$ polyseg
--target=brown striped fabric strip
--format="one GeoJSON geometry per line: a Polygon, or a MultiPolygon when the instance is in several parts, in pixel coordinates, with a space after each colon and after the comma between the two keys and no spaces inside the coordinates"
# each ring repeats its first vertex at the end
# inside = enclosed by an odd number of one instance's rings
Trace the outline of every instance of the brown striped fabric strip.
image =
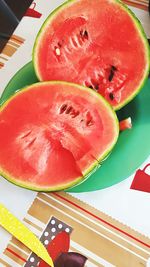
{"type": "Polygon", "coordinates": [[[19,241],[14,237],[12,237],[11,241],[9,242],[13,244],[22,250],[29,255],[31,252],[30,250],[19,241]]]}
{"type": "Polygon", "coordinates": [[[25,218],[24,217],[24,222],[25,222],[30,225],[37,229],[38,230],[42,232],[42,228],[36,225],[36,224],[25,218]]]}
{"type": "Polygon", "coordinates": [[[16,48],[20,47],[20,44],[18,44],[13,41],[11,41],[11,38],[8,42],[8,44],[15,46],[16,48]]]}
{"type": "Polygon", "coordinates": [[[24,253],[24,252],[19,249],[21,248],[17,248],[11,244],[10,244],[6,247],[10,250],[8,251],[12,251],[17,255],[18,255],[22,258],[26,260],[27,260],[28,256],[28,255],[24,253]]]}
{"type": "MultiPolygon", "coordinates": [[[[35,227],[35,218],[45,225],[45,229],[43,233],[40,226],[36,225],[43,236],[42,242],[48,242],[48,238],[52,228],[50,228],[50,221],[55,224],[52,231],[55,233],[57,227],[56,222],[57,220],[61,227],[65,224],[74,229],[71,233],[71,250],[82,254],[88,258],[87,266],[93,265],[94,266],[101,267],[107,265],[121,267],[128,267],[132,265],[137,267],[146,266],[147,261],[150,256],[150,240],[146,237],[145,237],[103,213],[86,204],[66,193],[63,192],[59,193],[38,193],[28,212],[31,216],[27,216],[24,220],[35,227]],[[105,261],[108,264],[104,264],[105,261]]],[[[30,253],[30,251],[13,238],[4,253],[6,255],[11,259],[12,259],[22,266],[24,266],[24,263],[20,258],[18,259],[14,253],[13,255],[10,251],[21,255],[25,261],[30,253]],[[18,253],[21,249],[22,254],[18,253]]],[[[32,257],[32,253],[26,262],[25,266],[31,266],[30,259],[32,257]]],[[[36,267],[38,261],[35,257],[35,266],[32,262],[32,266],[36,267]]],[[[51,235],[55,235],[52,232],[51,235]]]]}
{"type": "Polygon", "coordinates": [[[25,39],[21,37],[16,35],[12,35],[11,38],[11,39],[16,41],[17,42],[21,44],[25,41],[25,39]]]}
{"type": "Polygon", "coordinates": [[[2,264],[2,266],[0,267],[4,266],[5,267],[13,267],[7,263],[7,262],[2,259],[0,259],[0,264],[2,264]]]}

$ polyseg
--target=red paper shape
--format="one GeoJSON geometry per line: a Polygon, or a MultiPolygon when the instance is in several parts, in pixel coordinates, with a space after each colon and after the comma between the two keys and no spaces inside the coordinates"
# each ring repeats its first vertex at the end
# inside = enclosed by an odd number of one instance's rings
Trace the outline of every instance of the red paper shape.
{"type": "Polygon", "coordinates": [[[130,188],[131,189],[137,190],[150,193],[150,175],[145,172],[146,170],[150,165],[150,163],[146,165],[143,170],[139,169],[136,173],[133,181],[130,188]]]}
{"type": "MultiPolygon", "coordinates": [[[[70,243],[70,238],[69,234],[66,233],[66,232],[62,232],[58,234],[49,244],[47,248],[48,251],[53,261],[55,261],[59,255],[63,252],[64,252],[64,253],[69,251],[70,243]]],[[[42,260],[41,259],[39,266],[40,267],[49,267],[49,265],[42,260]]]]}
{"type": "Polygon", "coordinates": [[[35,10],[36,4],[37,3],[33,2],[31,7],[29,8],[28,9],[25,14],[25,16],[36,18],[40,18],[42,15],[42,14],[35,10]]]}

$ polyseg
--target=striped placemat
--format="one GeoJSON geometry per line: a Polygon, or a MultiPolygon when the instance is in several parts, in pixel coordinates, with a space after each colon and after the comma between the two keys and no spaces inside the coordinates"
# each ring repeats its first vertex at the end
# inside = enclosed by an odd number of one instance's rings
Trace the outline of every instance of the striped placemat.
{"type": "MultiPolygon", "coordinates": [[[[150,239],[140,234],[124,225],[101,212],[73,197],[66,193],[38,193],[25,218],[24,217],[24,222],[41,240],[46,247],[59,232],[64,231],[70,234],[71,241],[70,246],[70,251],[77,252],[87,257],[86,267],[95,267],[106,266],[110,267],[114,266],[123,267],[139,267],[146,266],[148,260],[150,256],[150,239]]],[[[34,267],[38,266],[39,260],[36,255],[32,254],[27,248],[13,237],[4,252],[0,260],[0,266],[11,267],[17,267],[21,266],[28,267],[34,267]]]]}
{"type": "Polygon", "coordinates": [[[21,45],[24,43],[25,39],[21,37],[16,35],[12,35],[10,39],[8,41],[4,48],[0,54],[0,69],[4,67],[5,63],[11,58],[21,45]]]}

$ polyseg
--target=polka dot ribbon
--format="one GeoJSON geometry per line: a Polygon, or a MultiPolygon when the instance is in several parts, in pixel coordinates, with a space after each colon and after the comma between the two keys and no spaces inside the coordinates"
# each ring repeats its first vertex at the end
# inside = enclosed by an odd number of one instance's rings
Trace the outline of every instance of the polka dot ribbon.
{"type": "MultiPolygon", "coordinates": [[[[40,241],[47,247],[52,240],[60,233],[64,231],[69,234],[71,234],[73,230],[70,226],[61,221],[54,217],[51,217],[51,218],[41,236],[40,241]]],[[[39,266],[40,260],[38,256],[33,253],[29,256],[28,260],[24,266],[25,267],[35,267],[39,266]]]]}

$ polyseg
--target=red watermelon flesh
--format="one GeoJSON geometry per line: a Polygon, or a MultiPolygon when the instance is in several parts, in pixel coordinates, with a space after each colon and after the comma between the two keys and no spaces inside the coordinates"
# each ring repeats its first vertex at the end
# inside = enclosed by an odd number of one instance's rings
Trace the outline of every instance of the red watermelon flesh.
{"type": "Polygon", "coordinates": [[[99,165],[99,161],[107,155],[117,141],[118,133],[118,122],[115,114],[105,100],[92,90],[87,88],[72,84],[57,82],[45,82],[32,85],[19,92],[7,101],[0,109],[0,173],[11,181],[22,186],[38,190],[57,190],[72,186],[78,182],[83,180],[86,176],[95,166],[99,165]]]}
{"type": "Polygon", "coordinates": [[[121,108],[135,96],[142,86],[144,81],[148,75],[149,67],[149,50],[147,41],[142,28],[140,24],[132,13],[121,2],[114,0],[79,0],[75,1],[68,1],[51,13],[42,27],[37,37],[33,51],[33,59],[35,68],[37,75],[41,81],[48,80],[64,80],[69,82],[73,82],[90,87],[97,91],[106,98],[115,109],[121,108]]]}

